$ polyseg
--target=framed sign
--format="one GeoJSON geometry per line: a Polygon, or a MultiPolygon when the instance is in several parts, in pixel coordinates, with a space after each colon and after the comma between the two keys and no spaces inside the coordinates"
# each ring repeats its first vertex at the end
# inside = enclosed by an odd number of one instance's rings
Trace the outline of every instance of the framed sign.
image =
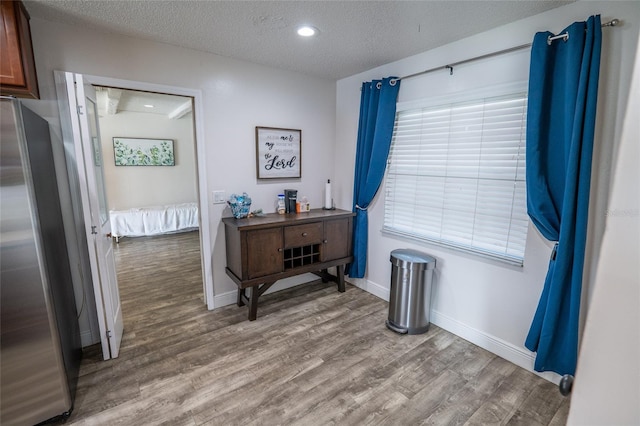
{"type": "Polygon", "coordinates": [[[288,129],[264,127],[256,127],[256,157],[257,179],[276,179],[297,178],[301,178],[301,130],[297,129],[288,129]]]}
{"type": "Polygon", "coordinates": [[[175,166],[173,140],[169,139],[152,139],[134,138],[114,137],[113,139],[115,166],[175,166]]]}

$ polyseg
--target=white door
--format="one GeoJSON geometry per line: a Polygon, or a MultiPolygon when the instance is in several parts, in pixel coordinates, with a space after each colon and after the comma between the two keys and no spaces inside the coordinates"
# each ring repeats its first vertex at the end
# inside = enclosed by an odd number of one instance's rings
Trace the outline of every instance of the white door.
{"type": "Polygon", "coordinates": [[[113,249],[113,243],[104,181],[103,162],[99,129],[95,89],[80,74],[64,73],[69,103],[69,112],[73,134],[76,158],[86,229],[86,233],[100,332],[103,355],[104,359],[117,358],[123,333],[123,322],[113,249]]]}

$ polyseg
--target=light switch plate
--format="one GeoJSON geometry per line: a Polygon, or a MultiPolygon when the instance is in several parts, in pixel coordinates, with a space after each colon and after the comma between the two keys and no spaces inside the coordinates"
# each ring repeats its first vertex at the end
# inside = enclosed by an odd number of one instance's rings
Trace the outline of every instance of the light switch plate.
{"type": "Polygon", "coordinates": [[[225,190],[215,190],[217,191],[213,191],[213,203],[216,204],[222,204],[226,203],[226,199],[225,190]]]}

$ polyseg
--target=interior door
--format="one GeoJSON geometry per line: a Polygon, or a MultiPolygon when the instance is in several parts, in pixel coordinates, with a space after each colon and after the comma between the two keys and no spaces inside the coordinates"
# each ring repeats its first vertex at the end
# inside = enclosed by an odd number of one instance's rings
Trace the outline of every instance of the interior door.
{"type": "Polygon", "coordinates": [[[64,73],[70,106],[69,110],[76,153],[76,165],[80,182],[86,227],[86,232],[99,325],[104,359],[117,358],[123,333],[123,322],[120,298],[117,280],[109,215],[104,181],[103,162],[99,129],[95,89],[80,74],[64,73]]]}

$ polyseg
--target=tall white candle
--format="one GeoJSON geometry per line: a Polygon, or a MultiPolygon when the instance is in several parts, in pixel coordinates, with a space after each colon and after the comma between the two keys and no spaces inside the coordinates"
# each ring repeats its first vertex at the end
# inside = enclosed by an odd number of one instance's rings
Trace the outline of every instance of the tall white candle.
{"type": "Polygon", "coordinates": [[[332,202],[331,185],[330,180],[327,180],[327,182],[325,185],[325,198],[324,205],[325,209],[329,209],[332,208],[332,202]]]}

